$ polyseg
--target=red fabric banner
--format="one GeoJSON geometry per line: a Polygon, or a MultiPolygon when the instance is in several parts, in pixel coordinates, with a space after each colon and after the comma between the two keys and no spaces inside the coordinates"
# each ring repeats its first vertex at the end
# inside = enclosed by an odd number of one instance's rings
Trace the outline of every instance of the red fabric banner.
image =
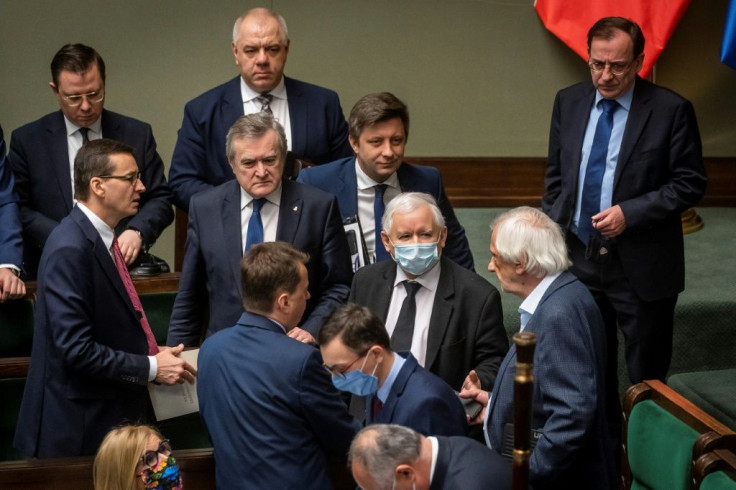
{"type": "Polygon", "coordinates": [[[628,18],[639,24],[645,36],[645,55],[642,70],[638,73],[643,77],[647,77],[690,3],[690,0],[536,0],[534,6],[545,27],[584,59],[588,61],[587,42],[587,32],[594,23],[602,17],[617,16],[628,18]]]}

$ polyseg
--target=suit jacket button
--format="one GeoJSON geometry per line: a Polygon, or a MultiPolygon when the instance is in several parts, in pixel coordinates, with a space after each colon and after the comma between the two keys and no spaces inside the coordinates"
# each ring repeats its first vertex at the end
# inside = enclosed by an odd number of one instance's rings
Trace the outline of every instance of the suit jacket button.
{"type": "Polygon", "coordinates": [[[599,253],[601,255],[606,255],[608,253],[608,249],[605,247],[601,247],[599,253]]]}

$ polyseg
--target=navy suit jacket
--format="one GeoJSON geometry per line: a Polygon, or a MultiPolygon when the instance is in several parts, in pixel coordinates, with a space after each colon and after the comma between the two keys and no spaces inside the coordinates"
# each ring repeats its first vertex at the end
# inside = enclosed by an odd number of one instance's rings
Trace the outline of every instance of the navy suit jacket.
{"type": "Polygon", "coordinates": [[[480,443],[467,437],[447,437],[437,436],[438,452],[434,475],[431,483],[430,490],[506,490],[511,488],[511,464],[505,460],[499,455],[480,443]]]}
{"type": "MultiPolygon", "coordinates": [[[[623,270],[637,295],[647,302],[674,296],[684,289],[684,250],[680,213],[699,202],[704,193],[707,181],[702,161],[701,141],[693,108],[690,102],[669,90],[637,77],[635,84],[632,103],[623,138],[614,177],[612,205],[620,205],[626,220],[626,230],[614,240],[623,270]]],[[[546,188],[542,203],[544,211],[567,231],[572,223],[577,193],[582,144],[591,107],[595,98],[595,89],[589,81],[559,91],[555,100],[551,125],[545,183],[546,188]]]]}
{"type": "MultiPolygon", "coordinates": [[[[530,484],[535,490],[559,488],[570,489],[599,489],[618,488],[614,464],[614,451],[609,437],[605,415],[604,370],[605,355],[603,322],[596,304],[587,288],[569,272],[564,272],[548,288],[525,329],[536,334],[537,342],[533,360],[534,382],[532,428],[543,431],[530,457],[530,484]]],[[[500,453],[504,426],[513,422],[514,380],[516,357],[516,346],[512,345],[500,368],[486,415],[488,422],[488,435],[492,448],[500,453]]]]}
{"type": "Polygon", "coordinates": [[[385,403],[376,417],[372,412],[374,394],[367,402],[365,420],[366,426],[375,423],[403,425],[425,435],[466,436],[468,427],[465,411],[456,393],[440,378],[421,367],[410,353],[404,353],[406,360],[395,379],[385,403]]]}
{"type": "MultiPolygon", "coordinates": [[[[430,318],[425,367],[448,383],[454,390],[460,391],[464,380],[470,370],[475,369],[480,377],[482,386],[487,388],[493,386],[498,368],[508,349],[508,340],[503,324],[503,317],[500,296],[496,288],[480,276],[457,265],[443,255],[440,260],[441,272],[430,318]]],[[[397,266],[392,260],[366,266],[358,270],[353,280],[349,301],[368,307],[384,322],[388,314],[397,266]]]]}
{"type": "MultiPolygon", "coordinates": [[[[175,300],[169,327],[167,344],[193,346],[199,345],[203,325],[208,324],[207,335],[234,324],[243,312],[240,263],[243,255],[243,247],[241,235],[240,186],[237,181],[233,180],[196,196],[191,203],[186,247],[179,290],[175,300]],[[205,313],[209,305],[209,321],[205,313]]],[[[352,273],[347,242],[334,197],[317,189],[283,179],[276,240],[290,243],[311,256],[307,265],[310,297],[300,326],[315,335],[328,315],[347,299],[352,273]]]]}
{"type": "MultiPolygon", "coordinates": [[[[186,104],[182,123],[172,158],[169,176],[171,186],[175,194],[175,205],[186,211],[192,196],[198,192],[233,179],[233,173],[226,157],[226,134],[236,119],[244,114],[240,84],[241,76],[237,77],[204,93],[186,104]]],[[[333,91],[286,77],[285,82],[292,136],[291,151],[296,157],[318,164],[325,163],[353,153],[348,142],[348,129],[337,94],[333,91]]]]}
{"type": "Polygon", "coordinates": [[[14,178],[6,158],[6,151],[2,129],[0,125],[0,264],[12,264],[21,269],[23,252],[22,229],[18,210],[17,197],[13,191],[14,183],[14,178]]]}
{"type": "Polygon", "coordinates": [[[348,413],[345,405],[323,366],[319,350],[288,337],[280,326],[264,316],[245,312],[235,326],[218,332],[203,343],[198,359],[198,379],[197,388],[201,414],[214,446],[217,487],[225,489],[245,488],[272,489],[332,489],[327,472],[328,457],[344,459],[359,425],[348,413]]]}
{"type": "MultiPolygon", "coordinates": [[[[15,188],[20,200],[20,208],[25,244],[25,268],[29,277],[35,277],[42,249],[50,233],[71,210],[73,206],[66,128],[63,115],[60,110],[15,130],[11,137],[9,158],[16,178],[15,188]]],[[[145,243],[150,244],[154,243],[166,227],[173,221],[172,194],[166,182],[163,163],[156,150],[156,143],[149,124],[103,109],[101,127],[103,137],[118,140],[133,147],[135,159],[141,173],[141,179],[147,190],[142,195],[138,213],[121,221],[116,228],[117,235],[129,227],[141,232],[145,243]]]]}
{"type": "MultiPolygon", "coordinates": [[[[465,268],[474,271],[474,263],[464,229],[457,219],[453,209],[446,195],[439,170],[433,167],[403,163],[398,167],[397,174],[402,192],[421,192],[433,195],[445,219],[448,230],[448,235],[443,254],[465,268]]],[[[357,179],[355,169],[355,156],[344,158],[328,164],[303,170],[299,174],[297,181],[312,185],[333,194],[337,197],[343,219],[357,215],[358,211],[357,200],[357,179]]]]}
{"type": "Polygon", "coordinates": [[[40,264],[31,363],[19,415],[14,444],[26,456],[44,458],[95,454],[103,438],[111,428],[126,421],[133,422],[145,419],[148,405],[147,385],[149,366],[147,341],[139,320],[109,252],[93,225],[80,209],[75,206],[49,236],[40,264]]]}

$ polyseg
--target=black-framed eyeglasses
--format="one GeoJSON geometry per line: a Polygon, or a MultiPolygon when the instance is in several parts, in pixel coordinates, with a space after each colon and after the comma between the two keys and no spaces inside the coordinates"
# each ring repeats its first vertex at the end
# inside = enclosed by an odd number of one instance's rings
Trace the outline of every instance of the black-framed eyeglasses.
{"type": "Polygon", "coordinates": [[[345,373],[359,360],[363,358],[368,354],[368,350],[360,355],[348,365],[341,369],[323,364],[325,368],[332,376],[340,378],[345,378],[345,373]]]}
{"type": "Polygon", "coordinates": [[[600,73],[604,71],[607,65],[611,73],[616,76],[620,76],[625,74],[631,67],[636,60],[632,60],[632,61],[628,63],[612,62],[614,63],[594,60],[589,60],[588,64],[591,70],[596,73],[600,73]]]}
{"type": "Polygon", "coordinates": [[[154,451],[155,450],[146,451],[140,459],[139,462],[140,465],[145,466],[152,469],[157,467],[159,464],[159,458],[161,454],[167,457],[171,454],[171,448],[169,439],[163,439],[158,448],[154,451]]]}
{"type": "Polygon", "coordinates": [[[72,95],[61,95],[61,99],[65,102],[65,104],[71,107],[76,107],[82,104],[85,97],[89,104],[94,104],[99,103],[103,101],[105,96],[104,90],[98,90],[100,91],[95,91],[84,94],[72,95]]]}
{"type": "Polygon", "coordinates": [[[97,177],[104,179],[114,179],[124,181],[126,181],[132,185],[135,185],[141,177],[141,171],[135,172],[137,173],[126,175],[121,176],[113,175],[102,175],[97,177]]]}

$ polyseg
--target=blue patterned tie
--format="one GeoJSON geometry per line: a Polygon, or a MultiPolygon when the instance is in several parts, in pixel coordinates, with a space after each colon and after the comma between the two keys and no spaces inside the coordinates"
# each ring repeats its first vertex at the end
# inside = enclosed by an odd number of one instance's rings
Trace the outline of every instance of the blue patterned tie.
{"type": "Polygon", "coordinates": [[[379,184],[374,186],[375,190],[374,205],[375,235],[375,252],[376,262],[384,261],[391,259],[390,255],[386,250],[381,239],[382,223],[382,218],[385,210],[384,195],[388,184],[379,184]]]}
{"type": "Polygon", "coordinates": [[[244,252],[248,252],[252,246],[263,242],[264,238],[264,234],[262,221],[260,213],[262,207],[266,199],[264,198],[260,198],[252,200],[253,209],[252,214],[249,220],[246,238],[246,243],[244,252]]]}
{"type": "Polygon", "coordinates": [[[619,104],[614,100],[602,99],[600,103],[602,111],[597,123],[585,174],[584,185],[581,200],[581,209],[578,224],[577,235],[583,243],[587,244],[590,236],[593,232],[591,217],[600,212],[601,188],[605,170],[609,143],[613,126],[613,115],[619,104]]]}

